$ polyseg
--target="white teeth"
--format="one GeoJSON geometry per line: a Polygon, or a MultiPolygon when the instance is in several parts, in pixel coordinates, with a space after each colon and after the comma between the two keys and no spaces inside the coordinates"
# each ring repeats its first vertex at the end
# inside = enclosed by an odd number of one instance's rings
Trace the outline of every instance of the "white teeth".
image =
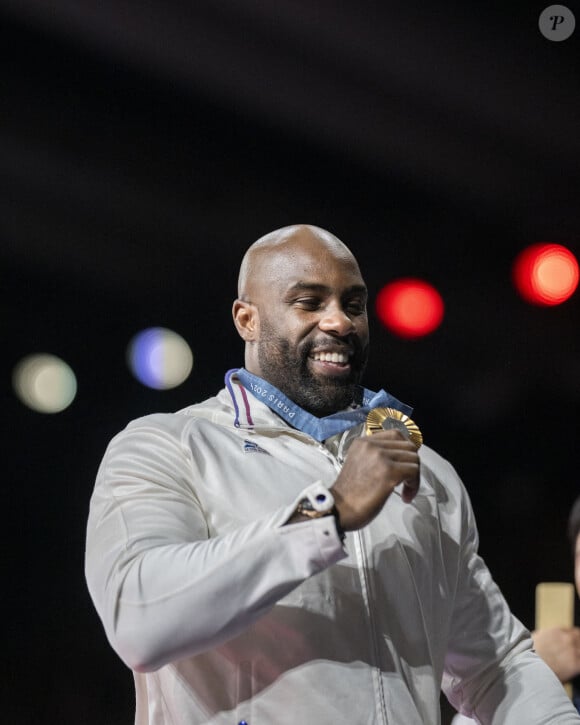
{"type": "Polygon", "coordinates": [[[334,353],[326,352],[319,352],[314,354],[313,358],[316,360],[344,364],[348,362],[348,355],[342,353],[332,352],[334,353]]]}

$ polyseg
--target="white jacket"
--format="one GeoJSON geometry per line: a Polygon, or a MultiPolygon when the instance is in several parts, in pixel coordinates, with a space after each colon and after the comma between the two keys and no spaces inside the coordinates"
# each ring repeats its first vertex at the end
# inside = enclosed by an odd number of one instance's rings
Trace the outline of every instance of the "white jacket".
{"type": "Polygon", "coordinates": [[[556,678],[531,649],[530,635],[511,613],[477,551],[477,533],[468,496],[452,466],[424,445],[420,450],[422,469],[420,490],[412,504],[404,504],[397,488],[375,520],[361,531],[347,534],[344,550],[331,517],[285,526],[303,490],[317,480],[331,487],[341,466],[329,448],[296,430],[235,384],[234,392],[241,415],[241,426],[235,427],[232,395],[224,388],[218,396],[174,414],[151,415],[135,421],[112,440],[101,465],[91,503],[87,538],[86,573],[90,591],[112,647],[135,673],[138,725],[396,725],[434,725],[439,722],[440,685],[457,708],[476,713],[482,722],[509,725],[580,722],[556,678]]]}

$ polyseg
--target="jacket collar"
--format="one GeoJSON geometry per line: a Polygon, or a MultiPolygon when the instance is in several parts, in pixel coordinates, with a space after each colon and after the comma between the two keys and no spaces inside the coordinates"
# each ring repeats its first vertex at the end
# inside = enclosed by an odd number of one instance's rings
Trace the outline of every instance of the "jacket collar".
{"type": "Polygon", "coordinates": [[[227,371],[224,381],[234,409],[234,426],[253,430],[257,423],[259,427],[265,423],[267,427],[286,427],[283,423],[312,437],[320,442],[362,423],[370,409],[378,407],[393,407],[408,415],[412,414],[412,409],[383,390],[377,393],[363,388],[359,388],[360,405],[354,405],[348,409],[323,418],[319,418],[302,409],[271,384],[251,374],[243,368],[227,371]]]}

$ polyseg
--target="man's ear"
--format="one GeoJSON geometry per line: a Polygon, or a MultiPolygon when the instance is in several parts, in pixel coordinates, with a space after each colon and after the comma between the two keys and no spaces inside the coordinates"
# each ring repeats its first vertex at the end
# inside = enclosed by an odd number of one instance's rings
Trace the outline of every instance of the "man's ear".
{"type": "Polygon", "coordinates": [[[238,299],[236,299],[233,304],[232,312],[234,323],[239,334],[245,342],[252,342],[257,340],[259,328],[259,315],[256,306],[249,302],[238,299]]]}

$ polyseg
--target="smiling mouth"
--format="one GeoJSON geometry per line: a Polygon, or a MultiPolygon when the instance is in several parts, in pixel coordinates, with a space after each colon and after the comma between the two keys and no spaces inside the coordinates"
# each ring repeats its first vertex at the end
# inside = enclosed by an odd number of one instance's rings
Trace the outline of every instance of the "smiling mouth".
{"type": "Polygon", "coordinates": [[[349,357],[349,353],[335,352],[316,352],[310,357],[315,361],[327,362],[331,363],[342,364],[348,364],[349,357]]]}
{"type": "Polygon", "coordinates": [[[309,358],[312,368],[317,372],[324,375],[335,376],[348,375],[351,370],[351,365],[349,361],[351,354],[344,352],[314,352],[309,358]]]}

